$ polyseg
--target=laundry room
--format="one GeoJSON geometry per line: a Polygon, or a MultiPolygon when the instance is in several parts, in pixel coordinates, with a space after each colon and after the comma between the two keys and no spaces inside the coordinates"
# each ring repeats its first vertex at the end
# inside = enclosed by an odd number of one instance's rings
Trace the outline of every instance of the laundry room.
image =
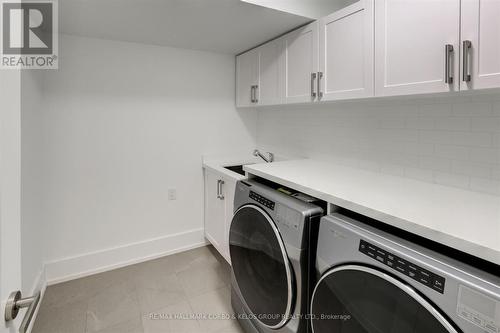
{"type": "Polygon", "coordinates": [[[500,0],[71,0],[0,0],[0,307],[3,317],[1,333],[500,333],[500,0]]]}

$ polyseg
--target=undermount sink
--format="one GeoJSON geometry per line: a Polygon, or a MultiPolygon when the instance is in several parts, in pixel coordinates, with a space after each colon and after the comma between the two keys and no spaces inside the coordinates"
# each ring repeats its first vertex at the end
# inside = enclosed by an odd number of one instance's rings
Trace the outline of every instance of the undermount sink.
{"type": "MultiPolygon", "coordinates": [[[[245,176],[245,171],[243,169],[244,165],[235,165],[233,166],[225,166],[224,168],[239,174],[245,176]]],[[[244,164],[246,165],[253,164],[251,163],[247,164],[244,164]]]]}

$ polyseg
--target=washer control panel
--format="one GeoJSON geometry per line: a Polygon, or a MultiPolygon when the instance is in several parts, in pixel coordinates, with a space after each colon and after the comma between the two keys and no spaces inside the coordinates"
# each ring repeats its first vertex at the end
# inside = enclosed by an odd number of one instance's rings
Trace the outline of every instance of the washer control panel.
{"type": "Polygon", "coordinates": [[[459,294],[457,308],[457,313],[458,315],[472,324],[479,327],[486,332],[491,333],[496,333],[500,332],[500,299],[496,299],[464,285],[459,285],[459,294]]]}
{"type": "Polygon", "coordinates": [[[444,295],[445,282],[445,278],[425,269],[376,246],[361,239],[359,246],[359,252],[360,252],[395,270],[432,289],[444,295]]]}
{"type": "Polygon", "coordinates": [[[253,200],[266,207],[272,210],[276,209],[275,208],[275,202],[268,199],[263,196],[256,193],[252,191],[250,191],[249,197],[253,200]]]}

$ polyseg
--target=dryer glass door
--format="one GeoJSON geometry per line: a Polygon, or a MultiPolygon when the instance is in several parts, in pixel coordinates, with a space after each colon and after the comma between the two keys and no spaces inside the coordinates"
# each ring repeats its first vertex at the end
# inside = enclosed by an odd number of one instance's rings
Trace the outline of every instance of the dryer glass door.
{"type": "Polygon", "coordinates": [[[293,293],[291,268],[282,239],[274,223],[265,211],[259,207],[252,205],[246,205],[239,209],[235,214],[231,223],[229,239],[232,268],[237,285],[244,301],[256,319],[266,326],[272,328],[279,328],[285,324],[291,312],[293,293]]]}
{"type": "Polygon", "coordinates": [[[355,265],[348,265],[335,268],[324,274],[314,290],[311,307],[313,333],[320,333],[457,333],[456,329],[428,302],[410,286],[380,271],[367,267],[355,265]]]}

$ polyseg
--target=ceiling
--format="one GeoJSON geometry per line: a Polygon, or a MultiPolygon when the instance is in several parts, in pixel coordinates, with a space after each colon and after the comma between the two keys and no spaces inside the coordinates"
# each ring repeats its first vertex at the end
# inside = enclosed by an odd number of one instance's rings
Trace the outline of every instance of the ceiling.
{"type": "Polygon", "coordinates": [[[183,48],[211,51],[232,54],[237,54],[304,24],[311,19],[235,0],[65,0],[59,2],[59,32],[78,36],[183,48]]]}
{"type": "Polygon", "coordinates": [[[311,18],[316,19],[326,16],[338,10],[356,2],[360,0],[240,0],[242,1],[270,8],[272,8],[286,12],[311,18]]]}

